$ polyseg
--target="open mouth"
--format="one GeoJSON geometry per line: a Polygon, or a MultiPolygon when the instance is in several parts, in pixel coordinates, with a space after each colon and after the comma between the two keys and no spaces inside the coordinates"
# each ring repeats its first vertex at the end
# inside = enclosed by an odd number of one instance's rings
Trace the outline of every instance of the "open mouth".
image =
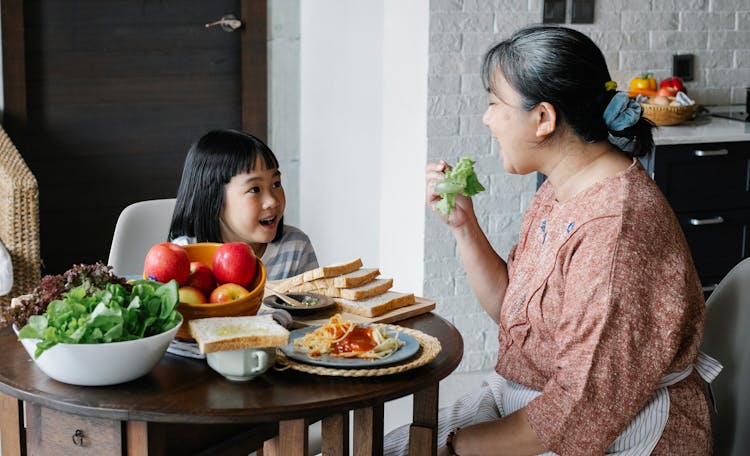
{"type": "Polygon", "coordinates": [[[263,226],[273,226],[275,223],[277,219],[277,217],[273,216],[275,217],[265,218],[260,220],[259,223],[263,226]]]}

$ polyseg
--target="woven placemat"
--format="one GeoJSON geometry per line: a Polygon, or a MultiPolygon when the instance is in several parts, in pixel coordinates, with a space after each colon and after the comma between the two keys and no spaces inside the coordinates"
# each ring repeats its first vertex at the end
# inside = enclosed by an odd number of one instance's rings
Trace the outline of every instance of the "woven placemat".
{"type": "Polygon", "coordinates": [[[277,349],[276,370],[282,370],[291,369],[303,372],[319,375],[350,377],[368,377],[390,375],[407,371],[424,365],[435,359],[441,350],[441,345],[438,339],[417,330],[393,325],[382,324],[373,326],[383,327],[412,336],[420,343],[419,351],[412,357],[400,363],[385,367],[376,368],[348,369],[333,368],[301,363],[286,357],[281,350],[277,349]]]}

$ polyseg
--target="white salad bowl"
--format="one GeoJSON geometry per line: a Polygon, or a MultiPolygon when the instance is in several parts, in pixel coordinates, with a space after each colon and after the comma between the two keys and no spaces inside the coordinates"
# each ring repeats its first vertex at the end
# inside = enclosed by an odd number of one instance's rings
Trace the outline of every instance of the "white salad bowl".
{"type": "MultiPolygon", "coordinates": [[[[58,344],[44,351],[37,360],[34,355],[39,339],[21,339],[20,341],[31,358],[42,371],[51,378],[64,383],[83,386],[99,386],[112,385],[127,382],[143,376],[153,369],[163,356],[182,323],[181,318],[179,323],[169,330],[159,334],[135,340],[118,342],[91,344],[58,344]]],[[[13,328],[18,334],[18,328],[14,324],[13,328]]]]}

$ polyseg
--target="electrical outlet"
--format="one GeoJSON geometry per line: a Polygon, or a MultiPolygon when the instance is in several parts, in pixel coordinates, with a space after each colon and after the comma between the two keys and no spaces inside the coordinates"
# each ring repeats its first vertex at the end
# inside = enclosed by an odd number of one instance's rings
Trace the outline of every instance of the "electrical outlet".
{"type": "Polygon", "coordinates": [[[690,54],[685,54],[683,55],[673,55],[673,63],[672,70],[673,76],[678,76],[684,81],[693,81],[694,77],[694,55],[690,54]]]}
{"type": "Polygon", "coordinates": [[[566,0],[545,0],[543,10],[543,23],[565,23],[565,19],[567,4],[566,0]]]}
{"type": "Polygon", "coordinates": [[[594,12],[595,0],[572,0],[571,15],[571,23],[594,23],[594,12]]]}

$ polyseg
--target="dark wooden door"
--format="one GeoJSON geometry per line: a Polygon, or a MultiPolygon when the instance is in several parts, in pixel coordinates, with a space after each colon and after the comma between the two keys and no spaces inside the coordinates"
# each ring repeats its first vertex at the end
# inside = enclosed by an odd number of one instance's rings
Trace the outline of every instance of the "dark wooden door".
{"type": "Polygon", "coordinates": [[[106,260],[119,211],[134,201],[175,196],[186,151],[194,140],[208,130],[221,127],[240,128],[266,138],[266,0],[2,0],[5,97],[4,125],[39,182],[42,259],[45,273],[60,273],[74,264],[106,260]],[[232,32],[204,25],[228,14],[233,14],[244,23],[242,29],[232,32]]]}

